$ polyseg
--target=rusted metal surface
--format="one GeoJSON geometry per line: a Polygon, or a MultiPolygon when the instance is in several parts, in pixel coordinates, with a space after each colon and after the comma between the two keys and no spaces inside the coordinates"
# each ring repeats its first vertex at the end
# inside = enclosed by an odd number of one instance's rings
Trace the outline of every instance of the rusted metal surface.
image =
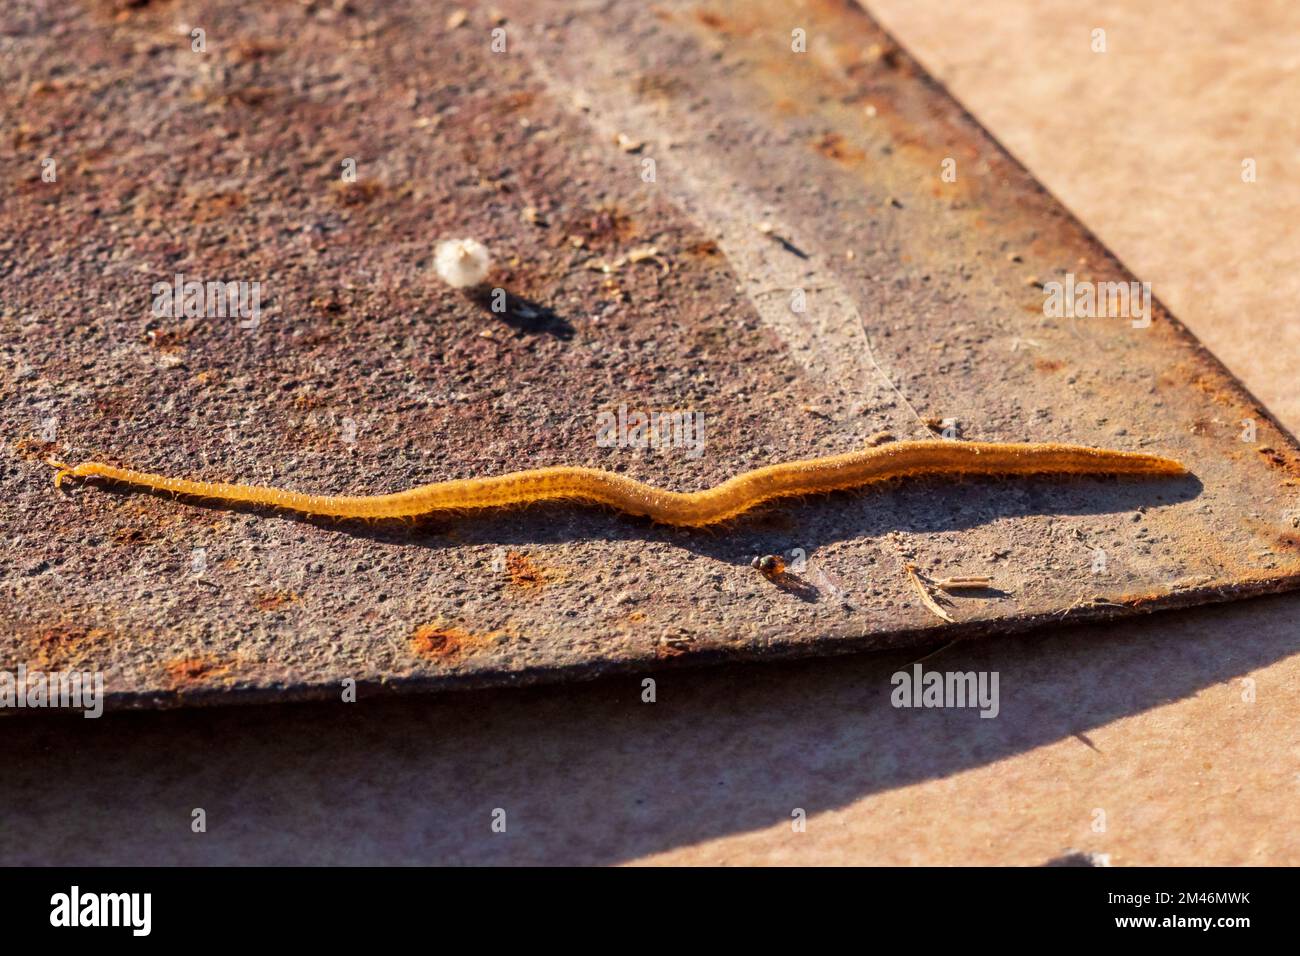
{"type": "Polygon", "coordinates": [[[705,661],[920,644],[1292,588],[1300,571],[1296,444],[1157,303],[1147,329],[1120,318],[1048,319],[1041,284],[1052,280],[1129,281],[1132,277],[856,8],[846,3],[498,4],[501,14],[434,3],[198,4],[152,3],[12,4],[0,37],[0,160],[7,171],[0,217],[0,388],[5,446],[0,665],[104,668],[114,704],[148,705],[335,695],[343,681],[404,690],[509,683],[705,661]],[[1162,453],[1185,460],[1195,478],[1161,484],[1094,481],[927,482],[779,505],[711,532],[671,530],[599,511],[560,507],[391,527],[316,522],[83,487],[55,493],[44,457],[107,460],[149,470],[353,494],[560,462],[609,467],[670,487],[697,488],[761,463],[857,448],[879,431],[919,438],[925,419],[953,419],[963,439],[1065,441],[1162,453]],[[263,283],[261,322],[153,316],[153,286],[176,275],[263,283]],[[598,414],[619,409],[702,413],[704,453],[598,446],[598,414]],[[511,312],[437,284],[428,269],[437,239],[474,236],[492,248],[511,312]],[[995,588],[953,597],[948,625],[924,608],[904,569],[910,561],[931,577],[991,575],[995,588]],[[775,581],[749,567],[757,554],[783,554],[795,573],[775,581]],[[191,51],[191,29],[204,29],[207,52],[191,51]],[[792,30],[806,31],[807,52],[792,51],[792,30]]]}

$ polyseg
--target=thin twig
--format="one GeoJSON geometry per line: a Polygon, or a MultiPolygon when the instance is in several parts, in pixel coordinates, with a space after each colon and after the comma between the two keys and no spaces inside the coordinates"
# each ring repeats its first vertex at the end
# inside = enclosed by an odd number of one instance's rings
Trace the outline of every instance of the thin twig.
{"type": "Polygon", "coordinates": [[[954,623],[954,618],[935,601],[917,572],[915,566],[909,563],[905,567],[906,572],[926,608],[946,622],[954,623]]]}

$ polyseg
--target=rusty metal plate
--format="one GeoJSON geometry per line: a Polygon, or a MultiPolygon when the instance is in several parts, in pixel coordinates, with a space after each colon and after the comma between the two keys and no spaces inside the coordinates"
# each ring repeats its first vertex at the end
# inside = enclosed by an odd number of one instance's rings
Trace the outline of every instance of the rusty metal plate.
{"type": "Polygon", "coordinates": [[[1298,581],[1297,445],[1156,300],[1147,316],[1053,317],[1044,306],[1052,282],[1130,282],[1134,278],[856,7],[848,3],[500,3],[490,9],[379,0],[267,4],[19,0],[1,24],[0,385],[5,448],[0,663],[105,669],[111,705],[151,705],[334,695],[348,678],[367,688],[423,689],[547,680],[710,660],[823,653],[918,644],[1283,590],[1298,581]],[[956,440],[1062,441],[1166,454],[1187,462],[1195,477],[1156,484],[1098,480],[921,482],[785,503],[709,531],[669,529],[598,510],[559,506],[390,526],[316,521],[83,486],[56,493],[46,456],[333,493],[378,493],[436,480],[563,463],[606,467],[674,488],[698,488],[762,463],[856,449],[877,433],[922,437],[946,420],[956,440]],[[155,316],[155,288],[175,277],[262,283],[258,319],[155,316]],[[509,311],[440,284],[430,270],[437,240],[470,235],[490,246],[509,311]],[[620,409],[702,415],[704,439],[649,449],[597,442],[601,413],[620,409]],[[950,600],[948,624],[925,608],[903,569],[911,561],[927,576],[991,575],[994,588],[950,600]],[[751,557],[782,553],[795,573],[775,582],[750,568],[751,557]]]}

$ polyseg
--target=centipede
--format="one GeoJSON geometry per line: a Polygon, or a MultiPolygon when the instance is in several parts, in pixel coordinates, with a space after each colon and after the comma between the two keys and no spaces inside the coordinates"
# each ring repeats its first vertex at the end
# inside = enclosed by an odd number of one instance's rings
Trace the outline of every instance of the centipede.
{"type": "Polygon", "coordinates": [[[617,473],[581,466],[551,466],[493,476],[446,480],[388,494],[324,496],[266,486],[172,477],[92,461],[70,466],[50,458],[56,488],[69,479],[96,479],[130,488],[234,506],[255,506],[312,516],[370,520],[405,519],[442,514],[464,515],[544,502],[574,502],[605,507],[674,527],[701,527],[718,524],[772,501],[856,489],[898,479],[927,477],[996,476],[1111,476],[1135,478],[1170,478],[1188,473],[1179,461],[1158,455],[1055,443],[1004,443],[943,440],[903,441],[830,456],[783,462],[742,472],[712,487],[689,492],[664,489],[617,473]]]}

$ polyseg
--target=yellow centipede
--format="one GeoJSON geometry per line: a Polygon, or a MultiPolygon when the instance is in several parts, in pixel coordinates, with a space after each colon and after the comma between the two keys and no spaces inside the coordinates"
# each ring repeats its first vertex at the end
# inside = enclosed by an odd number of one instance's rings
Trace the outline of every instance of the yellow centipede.
{"type": "Polygon", "coordinates": [[[99,478],[129,486],[232,504],[260,505],[310,515],[362,519],[391,519],[500,508],[547,501],[574,501],[603,505],[669,525],[699,527],[721,522],[775,499],[856,488],[891,479],[920,476],[1104,475],[1170,478],[1188,473],[1180,462],[1160,456],[1053,443],[999,443],[928,440],[899,442],[840,455],[780,463],[741,473],[711,488],[695,492],[665,490],[612,472],[583,467],[548,467],[483,478],[458,479],[424,485],[396,493],[365,496],[325,496],[252,485],[175,478],[93,462],[70,466],[51,460],[56,488],[67,478],[99,478]]]}

